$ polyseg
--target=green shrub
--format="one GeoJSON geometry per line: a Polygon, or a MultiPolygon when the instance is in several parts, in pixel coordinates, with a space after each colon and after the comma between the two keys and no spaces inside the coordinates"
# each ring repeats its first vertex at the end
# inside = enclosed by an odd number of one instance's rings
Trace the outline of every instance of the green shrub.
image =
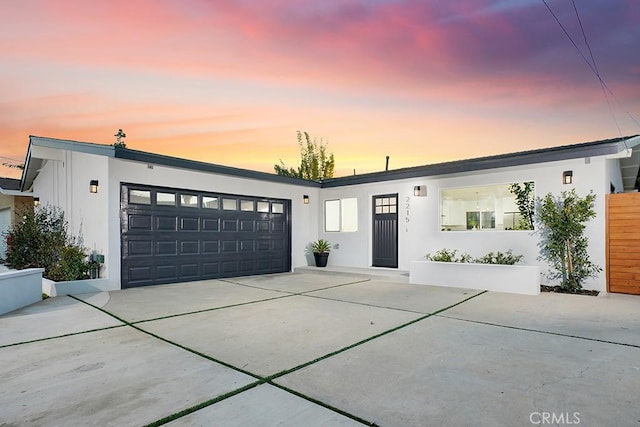
{"type": "Polygon", "coordinates": [[[493,264],[504,265],[513,265],[518,263],[525,257],[522,255],[514,255],[511,249],[504,253],[499,251],[494,254],[492,251],[482,257],[475,259],[475,263],[493,264]]]}
{"type": "Polygon", "coordinates": [[[457,257],[457,250],[450,250],[445,248],[438,251],[433,255],[428,253],[425,257],[427,260],[439,262],[460,262],[458,263],[472,262],[472,258],[468,254],[464,253],[457,257]]]}
{"type": "Polygon", "coordinates": [[[88,277],[88,273],[89,265],[86,260],[86,255],[83,249],[77,246],[68,245],[62,248],[59,255],[59,260],[52,266],[48,275],[50,280],[59,281],[67,281],[80,279],[88,277]]]}
{"type": "Polygon", "coordinates": [[[519,262],[524,258],[523,255],[514,255],[511,249],[505,253],[499,252],[495,253],[491,252],[479,258],[472,258],[469,254],[464,253],[457,257],[457,250],[450,250],[445,248],[436,252],[434,255],[428,254],[424,257],[428,260],[439,262],[475,263],[506,265],[513,265],[519,262]]]}
{"type": "Polygon", "coordinates": [[[41,268],[45,270],[42,276],[54,281],[82,279],[86,277],[87,266],[85,249],[76,244],[75,239],[68,234],[68,226],[62,210],[56,207],[42,206],[33,209],[27,209],[18,214],[22,221],[17,221],[6,234],[7,246],[5,263],[13,269],[41,268]]]}

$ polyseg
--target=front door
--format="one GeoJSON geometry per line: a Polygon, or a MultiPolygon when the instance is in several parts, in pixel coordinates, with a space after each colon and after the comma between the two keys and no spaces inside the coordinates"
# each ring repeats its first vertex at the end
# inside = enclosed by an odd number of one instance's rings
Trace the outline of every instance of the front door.
{"type": "Polygon", "coordinates": [[[373,248],[372,265],[376,267],[383,267],[398,268],[398,193],[390,194],[373,196],[373,237],[372,235],[373,248]]]}

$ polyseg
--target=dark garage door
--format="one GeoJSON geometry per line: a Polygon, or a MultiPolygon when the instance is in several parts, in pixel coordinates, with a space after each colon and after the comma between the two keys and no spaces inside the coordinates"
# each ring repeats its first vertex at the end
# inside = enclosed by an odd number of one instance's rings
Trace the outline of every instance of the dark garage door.
{"type": "Polygon", "coordinates": [[[121,283],[123,288],[199,280],[290,271],[291,262],[290,223],[290,200],[277,199],[155,187],[133,184],[121,184],[121,283]]]}

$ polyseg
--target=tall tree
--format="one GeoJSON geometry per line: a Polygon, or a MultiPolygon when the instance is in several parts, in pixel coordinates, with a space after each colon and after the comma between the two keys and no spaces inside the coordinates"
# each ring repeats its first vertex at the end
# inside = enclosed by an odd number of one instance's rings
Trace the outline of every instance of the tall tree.
{"type": "Polygon", "coordinates": [[[573,189],[568,192],[564,191],[556,198],[550,192],[543,198],[536,198],[537,212],[536,221],[538,225],[537,231],[541,238],[539,243],[540,255],[538,259],[547,261],[553,270],[547,275],[551,279],[560,279],[562,288],[569,291],[574,291],[582,288],[582,283],[589,277],[595,277],[602,269],[590,260],[588,252],[588,238],[584,234],[587,222],[597,214],[594,209],[595,195],[591,192],[582,199],[573,189]]]}
{"type": "Polygon", "coordinates": [[[335,162],[333,153],[327,151],[327,144],[321,138],[319,142],[317,138],[311,139],[309,133],[297,131],[297,139],[300,150],[300,164],[297,169],[293,167],[287,167],[281,159],[279,164],[274,165],[274,170],[278,175],[295,177],[310,180],[319,180],[333,177],[335,162]]]}

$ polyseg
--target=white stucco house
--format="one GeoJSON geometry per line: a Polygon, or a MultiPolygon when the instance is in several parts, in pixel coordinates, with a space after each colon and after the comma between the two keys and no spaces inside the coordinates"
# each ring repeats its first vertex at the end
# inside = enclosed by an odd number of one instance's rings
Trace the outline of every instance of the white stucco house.
{"type": "MultiPolygon", "coordinates": [[[[214,278],[289,271],[312,263],[306,246],[320,237],[334,244],[328,265],[352,267],[409,270],[410,262],[443,248],[458,249],[477,257],[491,251],[511,250],[524,256],[524,263],[547,268],[538,261],[537,236],[528,231],[514,230],[520,217],[513,195],[506,190],[510,183],[534,182],[536,196],[573,189],[582,195],[595,192],[597,217],[588,224],[591,258],[598,264],[605,267],[605,194],[635,190],[638,172],[638,156],[633,154],[640,138],[636,136],[337,178],[314,182],[104,145],[31,136],[20,191],[30,191],[43,203],[62,207],[74,234],[81,232],[85,246],[106,256],[101,279],[95,282],[95,288],[104,290],[214,278]]],[[[606,278],[604,273],[584,287],[606,291],[606,278]]]]}

